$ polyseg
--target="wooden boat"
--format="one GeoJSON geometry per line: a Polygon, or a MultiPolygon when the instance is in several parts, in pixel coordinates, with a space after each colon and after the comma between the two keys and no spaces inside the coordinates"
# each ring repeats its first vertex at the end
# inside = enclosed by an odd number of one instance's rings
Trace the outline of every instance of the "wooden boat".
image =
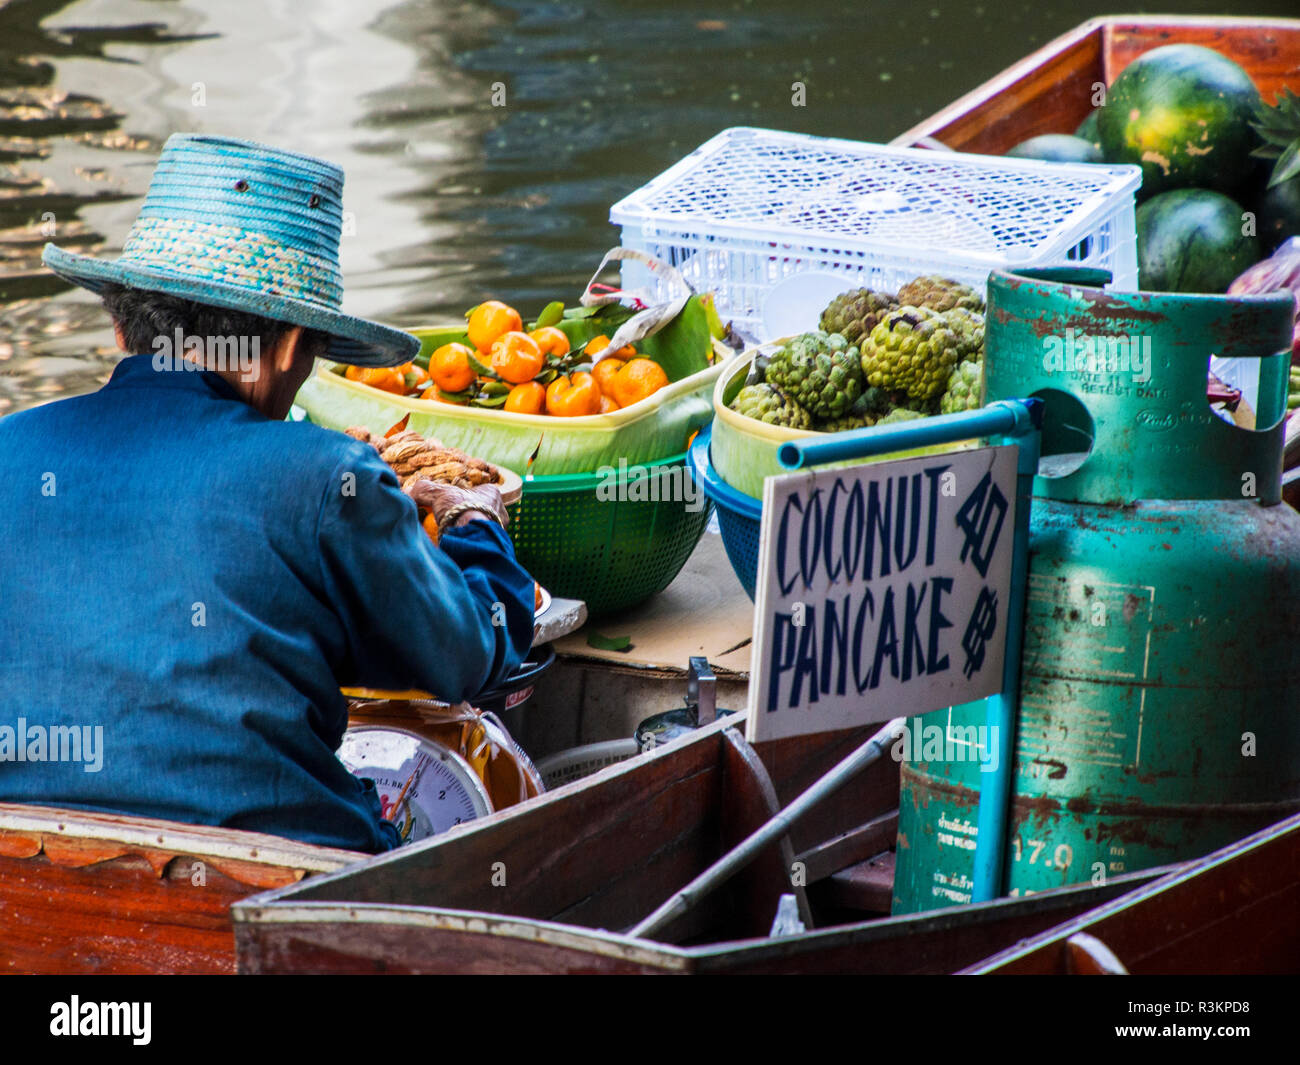
{"type": "Polygon", "coordinates": [[[1300,19],[1150,16],[1109,16],[1089,20],[1034,52],[895,139],[892,143],[998,155],[1032,136],[1049,133],[1072,133],[1089,112],[1096,83],[1109,85],[1132,60],[1148,49],[1175,43],[1191,43],[1215,49],[1242,65],[1268,100],[1289,80],[1294,88],[1300,61],[1300,19]]]}
{"type": "Polygon", "coordinates": [[[749,746],[724,718],[659,751],[612,767],[481,822],[296,886],[265,893],[233,905],[241,973],[480,973],[949,972],[987,956],[992,945],[1007,945],[1157,878],[1161,871],[1132,874],[1101,887],[1072,888],[904,918],[889,918],[898,785],[897,764],[885,758],[854,779],[732,880],[651,940],[624,933],[868,737],[874,727],[749,746]],[[801,895],[802,911],[832,925],[792,936],[767,938],[782,893],[801,895]]]}
{"type": "Polygon", "coordinates": [[[1125,972],[1135,974],[1294,974],[1300,971],[1300,813],[1187,865],[1124,896],[983,960],[967,971],[977,973],[1046,975],[1085,972],[1125,972]]]}
{"type": "Polygon", "coordinates": [[[295,884],[306,876],[331,872],[366,856],[349,851],[306,845],[268,835],[139,818],[15,804],[0,804],[0,973],[234,973],[235,953],[229,904],[258,890],[295,884]]]}

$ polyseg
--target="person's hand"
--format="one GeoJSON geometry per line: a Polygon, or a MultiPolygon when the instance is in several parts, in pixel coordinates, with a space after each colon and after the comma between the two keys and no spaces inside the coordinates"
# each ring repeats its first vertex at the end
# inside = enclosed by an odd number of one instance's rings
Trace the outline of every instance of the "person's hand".
{"type": "Polygon", "coordinates": [[[499,488],[495,485],[481,485],[471,488],[465,488],[420,477],[407,486],[405,491],[417,504],[431,512],[436,522],[441,526],[445,515],[460,505],[471,505],[473,509],[460,514],[453,524],[458,527],[478,517],[496,516],[503,528],[507,525],[509,519],[499,488]]]}

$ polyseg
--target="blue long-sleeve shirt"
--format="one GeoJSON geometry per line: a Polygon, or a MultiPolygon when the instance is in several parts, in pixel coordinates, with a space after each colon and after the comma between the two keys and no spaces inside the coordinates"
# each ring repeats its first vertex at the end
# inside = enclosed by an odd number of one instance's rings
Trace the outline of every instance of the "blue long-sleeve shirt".
{"type": "Polygon", "coordinates": [[[483,520],[448,531],[435,548],[419,526],[417,510],[373,448],[317,426],[270,420],[249,406],[217,374],[154,368],[149,354],[124,358],[101,391],[0,418],[0,801],[43,803],[263,831],[315,843],[375,852],[396,845],[396,831],[381,819],[375,790],[349,773],[335,756],[348,720],[340,686],[419,687],[452,701],[468,698],[505,678],[525,656],[532,638],[533,586],[502,530],[483,520]]]}

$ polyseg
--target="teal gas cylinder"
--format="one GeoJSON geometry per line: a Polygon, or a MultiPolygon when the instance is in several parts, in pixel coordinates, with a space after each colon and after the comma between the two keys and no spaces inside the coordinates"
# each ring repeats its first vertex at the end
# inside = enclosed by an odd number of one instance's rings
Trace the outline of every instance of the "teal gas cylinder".
{"type": "MultiPolygon", "coordinates": [[[[992,274],[988,299],[986,399],[1036,396],[1046,403],[1042,464],[1035,484],[1020,705],[1003,891],[1018,895],[1196,857],[1300,809],[1300,514],[1280,502],[1282,428],[1292,311],[1287,295],[1239,299],[1103,291],[1104,274],[1045,271],[1035,275],[992,274]],[[1230,425],[1210,410],[1205,394],[1210,355],[1260,359],[1257,432],[1230,425]]],[[[969,901],[972,890],[984,704],[980,702],[925,716],[902,774],[894,912],[913,912],[969,901]],[[937,742],[927,748],[921,735],[934,724],[937,742]]]]}

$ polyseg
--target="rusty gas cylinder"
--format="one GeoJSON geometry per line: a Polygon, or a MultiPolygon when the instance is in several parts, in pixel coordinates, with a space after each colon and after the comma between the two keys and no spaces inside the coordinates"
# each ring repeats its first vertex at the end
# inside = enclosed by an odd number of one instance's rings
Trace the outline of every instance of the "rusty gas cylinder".
{"type": "MultiPolygon", "coordinates": [[[[1004,892],[1016,895],[1197,857],[1300,809],[1300,514],[1279,501],[1291,304],[1288,296],[1236,298],[1105,291],[1102,275],[1044,272],[1035,276],[994,273],[989,279],[986,400],[1034,395],[1046,402],[1043,456],[1031,517],[1029,584],[1004,892]],[[1205,394],[1210,355],[1260,359],[1260,388],[1252,403],[1261,432],[1235,426],[1211,410],[1205,394]]],[[[977,730],[985,722],[982,702],[928,716],[951,742],[916,748],[903,770],[894,912],[916,911],[970,901],[980,781],[988,770],[977,730]]]]}

